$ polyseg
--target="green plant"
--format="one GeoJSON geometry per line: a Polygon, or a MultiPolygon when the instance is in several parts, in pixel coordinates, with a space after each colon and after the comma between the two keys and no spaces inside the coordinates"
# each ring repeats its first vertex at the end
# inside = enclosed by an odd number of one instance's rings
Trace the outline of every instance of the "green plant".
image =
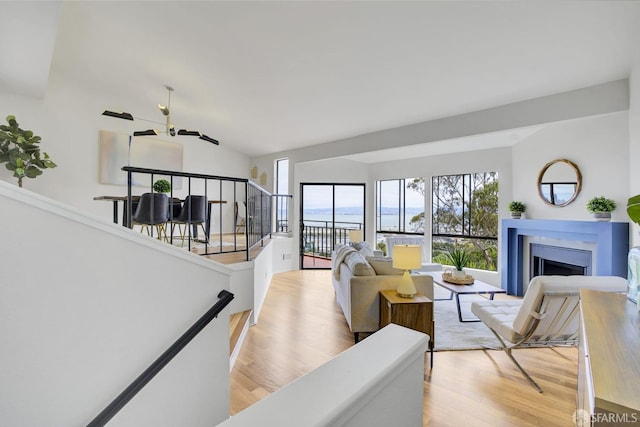
{"type": "Polygon", "coordinates": [[[614,200],[606,198],[603,196],[599,197],[595,197],[589,200],[586,205],[588,212],[592,213],[601,212],[611,212],[615,210],[616,204],[614,200]]]}
{"type": "Polygon", "coordinates": [[[627,213],[630,219],[635,223],[640,224],[640,194],[638,194],[629,198],[627,204],[627,213]]]}
{"type": "Polygon", "coordinates": [[[13,172],[13,176],[17,178],[19,187],[22,187],[22,180],[24,177],[31,178],[35,178],[43,173],[42,170],[49,168],[54,168],[57,166],[49,157],[48,153],[41,153],[39,145],[41,141],[41,137],[34,135],[32,131],[28,130],[24,130],[20,128],[15,116],[10,115],[6,117],[7,125],[0,125],[0,163],[6,163],[6,168],[13,172]]]}
{"type": "Polygon", "coordinates": [[[166,193],[170,191],[171,187],[170,182],[164,179],[159,179],[154,183],[153,188],[154,191],[160,193],[166,193]]]}
{"type": "Polygon", "coordinates": [[[508,207],[510,212],[517,212],[521,213],[525,212],[527,206],[523,203],[518,201],[511,201],[508,207]]]}
{"type": "Polygon", "coordinates": [[[453,248],[448,250],[447,255],[446,253],[448,259],[451,263],[458,271],[462,271],[464,267],[468,266],[470,259],[470,255],[465,249],[458,246],[456,246],[453,248]]]}

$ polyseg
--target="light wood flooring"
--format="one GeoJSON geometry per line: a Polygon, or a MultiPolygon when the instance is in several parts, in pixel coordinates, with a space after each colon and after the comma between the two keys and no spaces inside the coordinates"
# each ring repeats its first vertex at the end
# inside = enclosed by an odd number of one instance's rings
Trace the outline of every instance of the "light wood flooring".
{"type": "MultiPolygon", "coordinates": [[[[574,426],[572,416],[574,411],[577,385],[577,348],[544,348],[515,350],[514,354],[545,391],[539,394],[531,387],[503,352],[487,350],[435,352],[434,369],[429,369],[428,357],[425,358],[424,411],[423,418],[425,426],[526,426],[574,426]]],[[[324,363],[353,345],[353,337],[335,300],[329,270],[306,270],[280,273],[274,276],[257,324],[250,327],[231,374],[231,415],[235,414],[324,363]]]]}

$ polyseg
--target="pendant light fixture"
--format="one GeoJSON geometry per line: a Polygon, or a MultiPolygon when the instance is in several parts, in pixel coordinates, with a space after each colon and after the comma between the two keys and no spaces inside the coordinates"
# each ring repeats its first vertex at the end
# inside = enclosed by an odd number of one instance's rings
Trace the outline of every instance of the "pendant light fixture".
{"type": "MultiPolygon", "coordinates": [[[[174,125],[171,122],[171,109],[170,111],[171,94],[174,90],[172,86],[164,86],[168,91],[168,100],[167,105],[157,104],[160,111],[166,118],[164,123],[156,121],[135,117],[131,114],[126,112],[116,112],[105,110],[102,115],[121,119],[134,121],[135,119],[163,125],[165,128],[163,133],[172,137],[177,135],[184,136],[196,136],[200,139],[214,144],[219,146],[219,141],[204,134],[198,131],[193,131],[185,129],[181,129],[176,132],[174,125]]],[[[161,134],[155,129],[150,129],[146,130],[133,132],[133,136],[148,136],[161,134]]]]}

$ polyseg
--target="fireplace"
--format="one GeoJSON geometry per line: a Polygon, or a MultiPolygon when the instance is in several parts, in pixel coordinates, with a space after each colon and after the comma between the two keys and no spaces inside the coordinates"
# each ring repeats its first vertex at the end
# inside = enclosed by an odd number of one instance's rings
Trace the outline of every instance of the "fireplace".
{"type": "Polygon", "coordinates": [[[546,275],[550,271],[574,272],[591,275],[627,277],[627,257],[629,249],[629,223],[622,222],[510,219],[502,219],[501,224],[501,246],[500,261],[501,285],[510,295],[523,296],[534,268],[542,269],[546,275]],[[531,237],[556,242],[567,242],[566,247],[554,244],[542,249],[542,255],[530,255],[532,248],[523,242],[531,237]],[[593,244],[593,250],[588,255],[574,248],[576,242],[593,244]],[[534,261],[535,256],[543,260],[534,261]],[[558,257],[558,251],[564,252],[558,257]],[[590,262],[585,262],[587,255],[590,262]]]}
{"type": "Polygon", "coordinates": [[[592,252],[588,250],[577,249],[533,243],[530,246],[530,257],[529,279],[542,275],[592,275],[592,252]]]}

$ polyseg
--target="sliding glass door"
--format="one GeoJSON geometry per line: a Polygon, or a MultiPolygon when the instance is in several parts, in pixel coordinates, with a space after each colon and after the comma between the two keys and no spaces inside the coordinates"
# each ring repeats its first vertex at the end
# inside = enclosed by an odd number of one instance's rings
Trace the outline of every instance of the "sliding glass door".
{"type": "Polygon", "coordinates": [[[365,184],[339,183],[300,183],[301,200],[300,225],[300,265],[302,269],[331,269],[331,253],[337,243],[348,243],[348,230],[361,230],[365,232],[364,222],[365,214],[365,184]]]}

